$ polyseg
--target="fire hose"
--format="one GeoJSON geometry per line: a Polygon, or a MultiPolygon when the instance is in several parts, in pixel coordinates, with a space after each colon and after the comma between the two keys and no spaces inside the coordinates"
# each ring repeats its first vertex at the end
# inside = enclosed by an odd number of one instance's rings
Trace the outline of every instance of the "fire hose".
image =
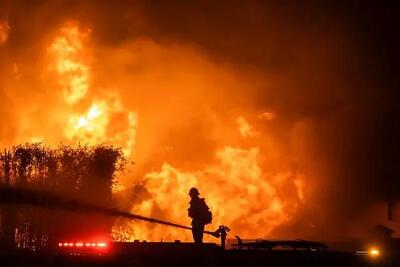
{"type": "MultiPolygon", "coordinates": [[[[65,210],[83,212],[101,213],[109,216],[118,217],[122,217],[130,219],[143,221],[189,230],[193,229],[190,227],[170,222],[154,218],[139,215],[113,208],[103,207],[93,204],[83,203],[77,200],[60,196],[50,192],[39,191],[21,187],[0,186],[0,204],[13,204],[17,205],[20,204],[44,207],[49,208],[59,208],[65,210]]],[[[205,234],[211,235],[217,238],[221,238],[221,245],[224,249],[226,236],[230,229],[226,226],[221,225],[215,232],[208,231],[204,231],[205,234]]]]}

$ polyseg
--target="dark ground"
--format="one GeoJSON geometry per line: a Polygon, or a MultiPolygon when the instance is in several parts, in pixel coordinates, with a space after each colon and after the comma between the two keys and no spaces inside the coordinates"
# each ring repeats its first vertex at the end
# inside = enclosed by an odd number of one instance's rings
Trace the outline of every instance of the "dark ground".
{"type": "Polygon", "coordinates": [[[192,243],[164,243],[149,242],[145,243],[112,243],[104,252],[96,251],[96,253],[82,250],[78,254],[76,250],[61,249],[56,252],[38,253],[18,251],[8,253],[2,252],[0,255],[0,262],[2,266],[105,266],[372,266],[396,266],[395,262],[388,258],[382,257],[373,259],[368,256],[357,256],[350,253],[334,251],[328,251],[318,252],[303,250],[223,250],[215,244],[206,244],[199,246],[192,243]]]}

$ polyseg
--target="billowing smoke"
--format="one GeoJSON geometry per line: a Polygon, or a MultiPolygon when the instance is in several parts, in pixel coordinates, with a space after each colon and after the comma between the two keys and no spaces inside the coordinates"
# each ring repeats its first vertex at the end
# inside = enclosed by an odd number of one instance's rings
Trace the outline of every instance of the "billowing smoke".
{"type": "MultiPolygon", "coordinates": [[[[120,179],[114,194],[124,208],[141,214],[186,224],[187,192],[190,187],[197,186],[214,212],[214,224],[229,224],[235,233],[245,236],[336,238],[341,235],[360,234],[357,230],[386,218],[372,213],[376,206],[399,195],[397,177],[399,173],[399,116],[397,101],[398,76],[393,73],[398,53],[390,7],[348,5],[320,2],[291,3],[250,1],[240,2],[233,1],[189,3],[169,1],[164,2],[108,1],[58,1],[50,2],[10,1],[2,4],[1,25],[8,25],[7,35],[0,47],[1,145],[41,140],[54,145],[59,142],[108,143],[121,146],[135,164],[120,179]]],[[[128,227],[128,238],[191,238],[178,232],[135,224],[128,227]]]]}

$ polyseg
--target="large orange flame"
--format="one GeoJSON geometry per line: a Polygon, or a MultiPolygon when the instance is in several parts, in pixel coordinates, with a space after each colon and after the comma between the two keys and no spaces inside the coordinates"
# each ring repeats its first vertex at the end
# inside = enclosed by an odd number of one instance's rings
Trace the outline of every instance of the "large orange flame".
{"type": "MultiPolygon", "coordinates": [[[[210,230],[216,229],[219,225],[226,224],[233,228],[233,232],[246,236],[265,236],[276,227],[289,221],[298,208],[303,199],[303,177],[297,175],[292,186],[296,187],[297,194],[279,195],[279,191],[285,190],[285,185],[292,177],[294,173],[278,173],[271,177],[265,177],[260,164],[260,148],[241,148],[226,146],[216,152],[216,162],[203,170],[192,172],[183,172],[167,163],[163,164],[160,171],[148,173],[145,178],[146,182],[146,188],[151,196],[134,206],[132,211],[147,216],[154,216],[154,214],[162,214],[167,218],[183,224],[189,224],[190,220],[186,216],[189,189],[193,186],[197,186],[209,205],[214,214],[213,224],[209,226],[210,230]]],[[[150,227],[146,224],[133,222],[131,226],[135,233],[130,238],[142,238],[156,240],[161,238],[169,240],[179,239],[190,240],[190,233],[182,233],[182,230],[165,230],[164,226],[150,227]]],[[[122,234],[115,233],[116,237],[122,234]]]]}
{"type": "Polygon", "coordinates": [[[60,29],[59,33],[52,42],[49,48],[52,59],[50,64],[59,76],[59,83],[63,91],[64,99],[67,104],[73,107],[81,100],[87,100],[91,103],[86,112],[76,112],[72,111],[66,118],[64,133],[67,140],[91,145],[101,143],[107,143],[116,145],[122,147],[126,155],[129,156],[135,143],[137,116],[135,112],[125,110],[117,94],[97,99],[91,99],[86,96],[90,88],[90,75],[91,77],[90,54],[88,51],[90,46],[88,39],[90,35],[90,29],[81,29],[77,23],[68,23],[60,29]],[[113,131],[114,125],[110,126],[114,121],[117,116],[123,128],[119,127],[117,132],[113,131]]]}
{"type": "MultiPolygon", "coordinates": [[[[208,158],[200,167],[184,168],[186,159],[174,160],[168,156],[154,159],[160,163],[148,167],[144,166],[152,159],[145,159],[131,172],[140,177],[133,177],[128,174],[117,178],[114,189],[116,198],[125,194],[121,206],[141,215],[155,217],[190,226],[190,221],[187,216],[188,200],[188,190],[194,186],[198,187],[214,214],[213,224],[206,227],[211,230],[222,224],[232,227],[232,233],[250,237],[267,235],[277,227],[290,222],[307,198],[305,175],[282,164],[275,164],[280,158],[272,141],[266,138],[268,147],[259,143],[264,133],[245,113],[238,112],[233,119],[222,128],[219,123],[217,127],[209,130],[216,137],[212,146],[214,158],[208,158]],[[135,195],[133,202],[129,195],[133,190],[135,195]],[[140,185],[144,190],[134,191],[140,185]],[[279,165],[270,169],[270,164],[279,165]]],[[[136,161],[135,147],[149,140],[144,134],[137,138],[137,131],[141,130],[138,120],[145,125],[149,116],[142,115],[131,102],[129,107],[120,83],[96,84],[97,68],[93,67],[95,46],[91,42],[91,31],[82,27],[77,23],[67,23],[56,32],[47,48],[49,77],[58,89],[58,105],[52,108],[57,115],[45,117],[60,125],[63,142],[90,144],[106,143],[121,147],[128,158],[136,161]]],[[[178,229],[121,220],[116,222],[112,233],[114,238],[120,240],[146,239],[157,240],[191,239],[191,234],[178,229]]],[[[167,127],[178,123],[180,114],[170,118],[158,110],[157,103],[161,103],[158,98],[150,93],[138,92],[147,96],[143,99],[155,101],[154,114],[156,123],[167,127]]],[[[143,58],[149,57],[152,65],[157,54],[168,64],[182,64],[183,60],[175,62],[164,58],[159,50],[154,44],[150,44],[151,52],[147,51],[129,49],[122,57],[144,53],[143,58]]],[[[277,116],[271,111],[254,115],[253,119],[265,124],[275,120],[277,116]]],[[[179,76],[184,82],[206,84],[194,74],[199,69],[195,68],[185,76],[179,72],[179,76]]],[[[29,136],[31,140],[47,140],[55,132],[35,131],[40,134],[29,136]]],[[[237,84],[236,77],[224,69],[222,76],[226,79],[233,79],[232,86],[237,84]]],[[[153,76],[146,72],[142,79],[138,81],[138,85],[152,81],[153,76]]],[[[184,104],[180,99],[170,103],[171,109],[184,104]]],[[[190,145],[191,153],[198,153],[202,148],[190,145]]],[[[131,67],[146,71],[146,67],[133,64],[126,69],[131,67]]],[[[188,145],[182,137],[181,144],[175,145],[184,147],[188,145]]],[[[156,136],[166,132],[145,132],[156,136]]],[[[108,80],[112,81],[113,77],[102,77],[99,81],[108,80]]],[[[203,59],[199,57],[194,59],[199,65],[203,59]]],[[[186,96],[191,93],[182,89],[181,93],[186,96]]],[[[201,97],[201,93],[196,92],[192,98],[201,97]]],[[[206,76],[213,72],[207,69],[206,76]]],[[[161,79],[168,79],[161,75],[157,75],[161,79]]],[[[149,43],[143,42],[143,47],[149,43]]]]}
{"type": "Polygon", "coordinates": [[[53,53],[55,58],[54,67],[60,76],[60,85],[62,86],[66,101],[72,104],[83,98],[86,94],[88,90],[90,77],[85,46],[85,41],[89,33],[88,31],[82,32],[77,25],[72,24],[62,27],[59,34],[52,43],[49,50],[53,53]]]}

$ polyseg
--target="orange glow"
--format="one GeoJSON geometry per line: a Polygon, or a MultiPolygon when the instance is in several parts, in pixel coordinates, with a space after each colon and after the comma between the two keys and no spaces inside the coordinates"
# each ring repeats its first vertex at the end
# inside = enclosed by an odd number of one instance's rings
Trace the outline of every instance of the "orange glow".
{"type": "Polygon", "coordinates": [[[380,250],[376,248],[371,248],[370,250],[369,248],[368,254],[372,257],[378,257],[380,254],[380,250]]]}
{"type": "Polygon", "coordinates": [[[65,136],[70,140],[74,140],[78,142],[82,142],[86,144],[93,145],[100,143],[110,143],[122,147],[126,156],[130,155],[135,142],[137,122],[137,114],[133,112],[124,111],[119,100],[112,101],[110,100],[101,100],[93,103],[85,114],[72,114],[70,117],[65,129],[65,136]],[[111,136],[109,134],[110,123],[113,117],[116,113],[123,114],[125,127],[121,132],[116,133],[111,136]]]}
{"type": "MultiPolygon", "coordinates": [[[[55,72],[58,83],[63,93],[63,100],[68,106],[65,113],[60,114],[62,119],[61,123],[65,126],[63,131],[66,139],[74,143],[79,143],[91,145],[102,143],[112,144],[122,148],[126,156],[130,156],[136,142],[136,131],[138,120],[138,114],[134,111],[125,108],[118,93],[114,90],[110,90],[106,95],[94,98],[90,96],[90,90],[93,90],[90,83],[92,74],[91,63],[90,29],[80,27],[77,23],[70,22],[62,26],[55,37],[52,41],[48,49],[50,58],[49,67],[55,72]],[[79,101],[86,101],[86,111],[82,111],[79,101]],[[116,120],[120,126],[115,129],[116,120]]],[[[44,140],[40,136],[36,136],[34,140],[44,140]]]]}
{"type": "MultiPolygon", "coordinates": [[[[214,230],[220,225],[228,225],[232,230],[231,235],[240,235],[244,237],[266,237],[278,227],[292,222],[302,205],[308,200],[310,187],[306,175],[300,170],[294,170],[292,164],[303,151],[290,150],[291,142],[296,143],[298,134],[294,133],[292,139],[283,133],[275,135],[266,128],[279,121],[280,117],[272,109],[260,114],[259,110],[245,105],[236,109],[237,103],[229,97],[231,90],[243,92],[259,85],[258,79],[249,78],[239,72],[214,63],[196,49],[180,45],[168,46],[146,39],[135,40],[110,49],[94,42],[91,29],[77,23],[68,22],[50,34],[44,47],[44,66],[39,71],[40,81],[47,96],[39,99],[40,103],[24,110],[21,103],[20,125],[16,125],[17,141],[41,141],[51,144],[65,143],[86,145],[107,144],[121,147],[128,160],[135,162],[135,166],[129,165],[127,171],[114,179],[113,192],[123,208],[144,216],[151,216],[181,224],[191,225],[187,213],[189,188],[197,186],[213,213],[213,224],[207,226],[207,230],[214,230]],[[137,186],[141,195],[131,196],[137,186]],[[227,96],[221,98],[221,91],[227,96]],[[224,113],[226,108],[233,111],[224,113]]],[[[116,220],[111,234],[115,240],[179,240],[192,241],[191,232],[141,222],[116,220]]],[[[12,67],[19,82],[24,79],[23,63],[17,62],[12,67]]],[[[84,242],[81,246],[94,247],[104,243],[84,242]]]]}
{"type": "Polygon", "coordinates": [[[265,112],[259,115],[260,120],[261,119],[263,119],[269,121],[274,119],[275,117],[274,113],[270,112],[265,112]]]}
{"type": "Polygon", "coordinates": [[[0,45],[4,44],[8,39],[9,34],[10,32],[10,27],[7,21],[0,21],[0,45]]]}
{"type": "MultiPolygon", "coordinates": [[[[146,187],[149,192],[155,198],[142,201],[139,205],[134,205],[133,212],[147,216],[151,216],[151,212],[156,208],[162,210],[172,221],[183,222],[187,221],[181,212],[187,209],[188,196],[187,192],[192,186],[196,186],[204,196],[214,215],[213,224],[209,229],[215,230],[219,225],[228,223],[232,228],[246,236],[262,236],[269,233],[275,227],[290,221],[290,214],[296,210],[300,201],[304,197],[301,186],[302,182],[298,177],[298,195],[281,197],[278,193],[279,184],[276,184],[274,177],[266,179],[260,166],[260,148],[250,148],[246,149],[227,146],[217,151],[216,156],[218,160],[215,164],[209,166],[205,169],[193,172],[184,172],[165,163],[159,172],[153,172],[146,175],[147,182],[146,187]],[[241,223],[252,227],[241,228],[241,223]],[[173,205],[170,204],[173,199],[173,205]]],[[[180,230],[170,229],[166,231],[164,227],[153,227],[149,230],[147,224],[132,222],[134,229],[140,232],[142,239],[156,240],[160,238],[169,239],[176,237],[186,240],[191,240],[190,232],[184,233],[180,230]]],[[[290,179],[291,173],[279,174],[280,178],[275,180],[280,181],[290,179]]]]}
{"type": "Polygon", "coordinates": [[[88,35],[88,31],[81,31],[77,25],[69,24],[60,29],[60,34],[52,43],[49,49],[54,55],[56,59],[53,66],[55,70],[60,76],[60,85],[62,86],[66,101],[71,104],[75,103],[84,97],[88,91],[90,78],[89,73],[89,67],[86,59],[87,55],[84,48],[86,44],[85,41],[88,35]]]}
{"type": "Polygon", "coordinates": [[[238,117],[237,119],[238,129],[242,137],[246,138],[247,137],[252,137],[258,134],[255,132],[251,125],[247,122],[245,118],[241,117],[238,117]]]}
{"type": "Polygon", "coordinates": [[[99,103],[94,103],[90,108],[86,114],[80,115],[74,115],[70,117],[69,123],[65,131],[66,137],[70,139],[78,137],[78,138],[86,143],[95,144],[104,140],[102,140],[105,135],[106,128],[108,121],[107,113],[108,105],[104,102],[99,103]]]}

